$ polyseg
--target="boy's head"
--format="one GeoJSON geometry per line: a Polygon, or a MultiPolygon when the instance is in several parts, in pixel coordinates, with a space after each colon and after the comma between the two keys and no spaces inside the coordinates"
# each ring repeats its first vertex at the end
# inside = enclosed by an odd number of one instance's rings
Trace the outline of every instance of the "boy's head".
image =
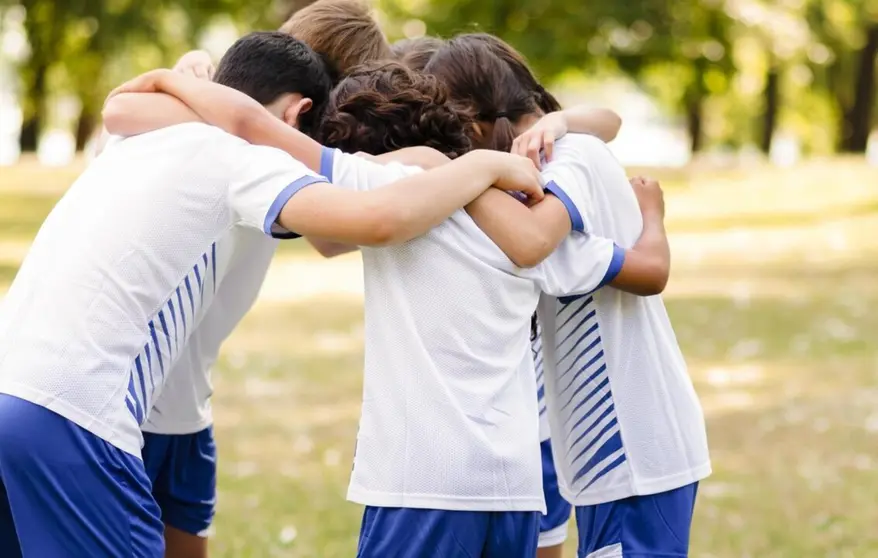
{"type": "Polygon", "coordinates": [[[286,34],[278,32],[253,32],[235,42],[220,61],[215,74],[214,81],[245,93],[264,105],[274,114],[289,124],[296,127],[309,134],[318,122],[331,90],[331,81],[323,61],[307,45],[286,34]]]}
{"type": "Polygon", "coordinates": [[[364,63],[390,58],[390,46],[378,23],[373,18],[369,7],[365,2],[358,0],[319,0],[295,13],[281,26],[280,31],[293,36],[307,44],[327,61],[334,83],[342,78],[354,67],[364,63]]]}
{"type": "Polygon", "coordinates": [[[434,77],[415,72],[396,62],[385,62],[357,67],[332,92],[318,137],[322,143],[350,152],[364,152],[375,155],[407,147],[429,146],[453,158],[470,150],[471,146],[467,133],[468,123],[465,116],[449,105],[446,91],[434,77]]]}
{"type": "Polygon", "coordinates": [[[400,40],[393,44],[391,51],[393,58],[409,68],[416,71],[422,71],[430,60],[437,50],[443,46],[444,41],[436,37],[425,36],[418,38],[400,40]]]}

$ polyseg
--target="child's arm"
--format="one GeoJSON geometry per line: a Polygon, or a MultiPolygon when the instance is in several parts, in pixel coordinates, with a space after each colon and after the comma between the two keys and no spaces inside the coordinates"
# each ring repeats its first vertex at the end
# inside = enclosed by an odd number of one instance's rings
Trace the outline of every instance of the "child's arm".
{"type": "Polygon", "coordinates": [[[471,201],[492,185],[503,190],[541,190],[541,177],[529,160],[508,154],[483,150],[472,152],[434,170],[407,175],[384,187],[363,191],[339,188],[310,178],[308,187],[291,187],[287,199],[271,204],[275,211],[266,217],[268,223],[276,222],[285,229],[304,236],[310,236],[347,244],[377,246],[404,242],[422,234],[441,223],[455,211],[471,201]]]}
{"type": "Polygon", "coordinates": [[[613,141],[621,128],[622,120],[614,111],[607,109],[596,109],[587,107],[583,105],[578,105],[573,107],[546,115],[527,131],[520,135],[513,143],[512,152],[532,159],[539,166],[541,150],[545,156],[547,162],[552,160],[554,142],[570,132],[588,134],[597,137],[605,142],[613,141]]]}
{"type": "MultiPolygon", "coordinates": [[[[554,196],[548,196],[541,202],[529,208],[503,192],[489,190],[467,206],[467,210],[476,223],[503,251],[512,262],[521,267],[533,267],[550,255],[570,233],[572,226],[570,215],[564,204],[554,196]]],[[[670,253],[663,223],[664,215],[664,204],[659,183],[635,178],[632,182],[640,203],[643,216],[643,230],[638,241],[630,250],[624,251],[624,259],[621,268],[608,284],[624,291],[643,296],[648,296],[661,293],[667,284],[670,268],[670,253]]]]}
{"type": "Polygon", "coordinates": [[[259,103],[245,94],[225,86],[184,75],[168,70],[154,70],[125,83],[111,93],[104,110],[118,117],[117,124],[122,128],[122,115],[125,119],[124,128],[128,133],[140,129],[139,133],[178,123],[192,121],[192,113],[185,113],[165,100],[160,101],[152,97],[129,98],[127,107],[117,107],[117,97],[122,93],[164,93],[177,99],[190,109],[199,119],[244,139],[253,144],[276,147],[288,153],[314,171],[318,171],[320,167],[320,144],[272,115],[259,103]],[[165,117],[160,111],[174,111],[165,117]]]}
{"type": "Polygon", "coordinates": [[[104,125],[109,134],[127,137],[152,131],[187,122],[200,122],[204,121],[192,109],[175,97],[162,93],[123,93],[114,96],[108,100],[104,107],[102,114],[104,125]]]}

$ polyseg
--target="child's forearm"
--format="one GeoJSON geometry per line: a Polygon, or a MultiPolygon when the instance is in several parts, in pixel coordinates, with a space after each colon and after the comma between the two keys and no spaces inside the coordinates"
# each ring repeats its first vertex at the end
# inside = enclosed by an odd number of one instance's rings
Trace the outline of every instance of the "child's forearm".
{"type": "Polygon", "coordinates": [[[159,93],[121,93],[110,98],[105,105],[102,114],[105,128],[110,134],[126,137],[140,134],[187,122],[195,122],[203,120],[196,113],[180,100],[170,95],[159,93]]]}
{"type": "Polygon", "coordinates": [[[303,235],[317,237],[338,242],[363,246],[378,246],[402,243],[423,234],[440,223],[494,184],[502,173],[501,161],[476,151],[431,171],[409,175],[391,184],[370,191],[352,191],[326,185],[315,185],[303,189],[289,200],[280,213],[279,220],[282,227],[303,235]]]}
{"type": "Polygon", "coordinates": [[[605,142],[609,142],[616,138],[621,127],[622,123],[621,117],[612,110],[600,108],[596,109],[582,105],[578,105],[561,111],[566,120],[568,132],[582,133],[595,136],[605,142]]]}
{"type": "Polygon", "coordinates": [[[485,192],[466,207],[468,213],[482,230],[504,253],[515,265],[526,268],[536,266],[551,254],[571,231],[571,224],[568,212],[562,202],[553,196],[546,196],[543,201],[531,207],[525,205],[505,192],[494,189],[485,192]]]}
{"type": "Polygon", "coordinates": [[[609,284],[626,292],[643,296],[650,296],[659,294],[664,291],[669,278],[670,268],[670,252],[667,235],[664,226],[662,216],[649,212],[643,214],[643,229],[640,237],[633,247],[626,252],[625,260],[620,272],[609,284]]]}
{"type": "Polygon", "coordinates": [[[181,100],[206,122],[257,145],[264,145],[281,149],[300,161],[312,170],[320,172],[320,144],[272,115],[265,108],[252,98],[232,88],[182,75],[170,74],[162,77],[156,85],[159,89],[181,100]]]}

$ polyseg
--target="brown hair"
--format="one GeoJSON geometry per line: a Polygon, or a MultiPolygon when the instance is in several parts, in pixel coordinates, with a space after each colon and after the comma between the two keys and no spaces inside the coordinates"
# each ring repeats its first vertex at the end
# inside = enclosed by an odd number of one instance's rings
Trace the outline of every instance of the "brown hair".
{"type": "Polygon", "coordinates": [[[485,43],[494,53],[508,64],[524,87],[533,91],[537,97],[537,103],[541,110],[546,113],[558,111],[563,108],[554,96],[543,87],[529,66],[525,57],[510,45],[498,37],[485,33],[474,33],[460,36],[469,38],[485,43]]]}
{"type": "Polygon", "coordinates": [[[413,70],[418,71],[423,71],[425,67],[437,50],[445,44],[441,38],[425,36],[420,38],[406,39],[398,41],[391,46],[391,51],[393,58],[413,70]]]}
{"type": "Polygon", "coordinates": [[[467,117],[448,104],[447,92],[437,79],[411,70],[398,62],[382,62],[357,67],[342,80],[331,94],[318,139],[321,143],[350,152],[364,152],[375,155],[407,147],[426,146],[434,148],[452,158],[456,157],[470,150],[471,144],[467,131],[467,117]]]}
{"type": "Polygon", "coordinates": [[[435,76],[447,86],[453,102],[463,110],[482,127],[492,124],[493,128],[490,139],[480,135],[476,126],[470,129],[474,140],[479,146],[509,152],[515,137],[513,123],[523,117],[540,112],[538,97],[534,90],[525,86],[511,66],[493,51],[486,42],[469,35],[462,35],[447,41],[434,55],[425,68],[425,72],[435,76]]]}
{"type": "Polygon", "coordinates": [[[390,46],[380,27],[373,17],[370,8],[365,2],[358,0],[319,0],[297,11],[281,26],[280,31],[291,35],[310,46],[313,50],[322,56],[329,66],[334,82],[343,77],[355,66],[376,60],[386,59],[390,57],[390,46]]]}

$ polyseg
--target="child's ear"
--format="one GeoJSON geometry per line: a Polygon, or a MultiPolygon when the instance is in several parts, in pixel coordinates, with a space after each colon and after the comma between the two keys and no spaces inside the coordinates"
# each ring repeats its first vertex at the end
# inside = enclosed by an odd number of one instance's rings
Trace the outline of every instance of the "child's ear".
{"type": "Polygon", "coordinates": [[[298,128],[298,124],[300,116],[301,115],[308,112],[313,106],[313,102],[310,98],[304,97],[290,104],[284,114],[284,120],[289,125],[298,128]]]}

